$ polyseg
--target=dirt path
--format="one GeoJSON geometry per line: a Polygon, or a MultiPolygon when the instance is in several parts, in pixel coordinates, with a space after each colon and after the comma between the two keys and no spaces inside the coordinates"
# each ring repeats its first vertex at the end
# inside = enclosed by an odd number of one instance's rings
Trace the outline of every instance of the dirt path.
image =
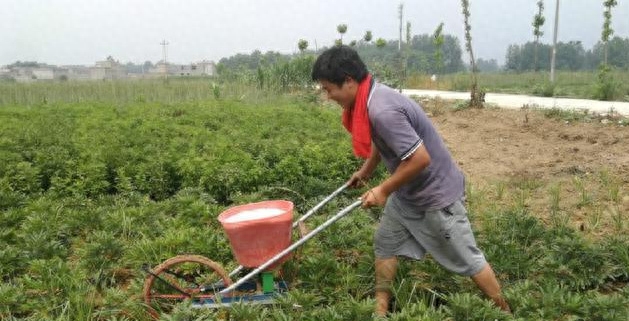
{"type": "MultiPolygon", "coordinates": [[[[583,99],[558,98],[550,97],[540,97],[524,95],[515,95],[491,93],[487,93],[485,96],[486,103],[504,108],[520,109],[524,106],[543,108],[559,108],[567,110],[587,110],[601,114],[609,113],[612,111],[625,116],[629,116],[629,102],[587,100],[583,99]]],[[[403,93],[416,96],[433,98],[437,97],[448,100],[469,100],[469,92],[456,92],[429,90],[414,90],[406,89],[403,93]]]]}

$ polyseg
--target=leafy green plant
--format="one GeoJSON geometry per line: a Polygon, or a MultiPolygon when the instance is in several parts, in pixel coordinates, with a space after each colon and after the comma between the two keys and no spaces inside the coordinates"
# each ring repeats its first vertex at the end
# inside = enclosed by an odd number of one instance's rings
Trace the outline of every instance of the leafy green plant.
{"type": "Polygon", "coordinates": [[[580,196],[579,201],[577,205],[578,208],[590,205],[592,202],[592,198],[587,188],[583,179],[577,176],[576,175],[573,179],[574,184],[576,189],[580,196]]]}
{"type": "Polygon", "coordinates": [[[458,294],[459,293],[448,296],[448,303],[446,310],[451,317],[455,320],[507,320],[511,317],[501,311],[489,301],[481,299],[478,295],[472,295],[468,293],[458,294]]]}
{"type": "Polygon", "coordinates": [[[541,84],[538,84],[534,86],[532,91],[533,95],[544,97],[554,97],[556,93],[557,85],[556,83],[548,81],[546,81],[541,84]]]}
{"type": "MultiPolygon", "coordinates": [[[[0,159],[0,270],[3,282],[0,288],[0,320],[148,320],[141,298],[144,274],[139,268],[145,263],[152,267],[175,255],[184,253],[204,255],[231,270],[238,265],[216,216],[232,205],[268,199],[289,199],[295,203],[295,215],[304,213],[348,178],[361,163],[351,155],[349,135],[337,124],[340,110],[296,94],[278,95],[274,88],[265,93],[256,88],[242,89],[256,82],[253,76],[238,84],[221,83],[221,101],[214,98],[206,80],[134,83],[44,85],[32,84],[33,97],[26,98],[17,106],[0,108],[2,148],[0,159]],[[24,108],[41,99],[39,89],[48,99],[47,106],[24,108]],[[64,96],[71,88],[76,96],[64,96]],[[146,101],[135,101],[140,94],[146,101]]],[[[520,320],[619,318],[610,309],[624,312],[629,261],[622,185],[612,172],[579,176],[580,182],[552,183],[532,177],[501,178],[489,187],[467,182],[468,207],[479,245],[500,279],[508,299],[520,320]],[[591,203],[581,206],[596,234],[572,230],[570,224],[546,225],[532,210],[537,196],[548,197],[547,209],[569,214],[584,199],[591,203]],[[612,228],[615,235],[598,239],[596,235],[612,228]],[[564,188],[578,190],[571,199],[564,188]],[[605,206],[614,206],[614,213],[604,212],[605,206]]],[[[374,284],[372,234],[376,223],[368,211],[356,210],[301,248],[283,267],[282,277],[292,286],[289,295],[273,306],[259,307],[244,305],[228,310],[193,309],[184,301],[162,320],[217,320],[223,318],[261,320],[362,320],[372,317],[374,284]]],[[[498,310],[480,294],[470,279],[453,275],[429,257],[419,262],[401,260],[395,285],[396,307],[389,320],[504,319],[498,310]]],[[[347,190],[309,220],[313,227],[359,196],[362,190],[347,190]]],[[[549,112],[563,121],[589,121],[591,114],[549,112]]],[[[385,169],[378,169],[373,180],[386,178],[385,169]]]]}
{"type": "Polygon", "coordinates": [[[611,70],[609,66],[605,65],[601,65],[599,68],[598,73],[597,83],[595,84],[594,91],[592,98],[599,100],[610,101],[616,100],[621,97],[620,84],[615,80],[611,74],[611,70]]]}

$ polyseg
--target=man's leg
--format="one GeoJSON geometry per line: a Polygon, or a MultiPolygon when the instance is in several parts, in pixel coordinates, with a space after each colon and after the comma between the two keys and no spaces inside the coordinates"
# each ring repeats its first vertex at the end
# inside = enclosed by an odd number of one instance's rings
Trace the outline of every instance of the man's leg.
{"type": "Polygon", "coordinates": [[[479,272],[472,276],[472,279],[483,293],[484,293],[500,308],[507,313],[511,313],[510,307],[506,301],[502,296],[500,286],[493,270],[489,264],[486,264],[484,268],[479,272]]]}
{"type": "Polygon", "coordinates": [[[392,294],[391,291],[397,268],[397,258],[395,257],[384,259],[375,259],[375,272],[376,276],[375,295],[376,305],[375,314],[379,316],[385,316],[388,311],[390,298],[392,294]]]}

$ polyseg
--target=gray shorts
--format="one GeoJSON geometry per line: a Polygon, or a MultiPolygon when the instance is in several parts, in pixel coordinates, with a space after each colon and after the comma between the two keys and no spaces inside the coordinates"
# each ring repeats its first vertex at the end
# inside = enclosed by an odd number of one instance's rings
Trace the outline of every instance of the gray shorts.
{"type": "Polygon", "coordinates": [[[483,269],[487,263],[484,255],[477,246],[463,201],[459,200],[442,209],[420,212],[400,201],[395,195],[391,195],[387,201],[376,232],[374,238],[375,257],[384,259],[396,256],[401,256],[417,260],[422,259],[427,252],[440,264],[445,268],[455,273],[467,276],[475,275],[483,269]]]}

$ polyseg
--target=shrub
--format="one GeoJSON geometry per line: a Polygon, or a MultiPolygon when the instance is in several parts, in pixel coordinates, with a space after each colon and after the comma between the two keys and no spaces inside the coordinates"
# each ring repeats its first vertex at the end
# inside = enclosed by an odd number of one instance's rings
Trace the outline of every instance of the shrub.
{"type": "Polygon", "coordinates": [[[622,96],[620,85],[612,76],[610,67],[602,64],[599,68],[597,82],[594,88],[593,98],[599,100],[610,101],[618,99],[622,96]]]}

